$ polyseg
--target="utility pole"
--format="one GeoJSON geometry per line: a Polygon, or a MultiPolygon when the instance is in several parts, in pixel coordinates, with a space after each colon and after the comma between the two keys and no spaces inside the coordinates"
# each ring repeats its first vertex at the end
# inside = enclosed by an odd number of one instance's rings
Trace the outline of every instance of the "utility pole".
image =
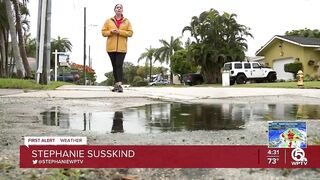
{"type": "Polygon", "coordinates": [[[38,20],[37,41],[37,64],[36,81],[39,85],[39,83],[44,84],[48,84],[50,81],[50,60],[51,42],[50,44],[51,38],[51,0],[39,0],[38,7],[38,20]]]}
{"type": "Polygon", "coordinates": [[[92,68],[91,54],[91,46],[89,44],[89,52],[88,57],[89,63],[89,67],[92,68]]]}
{"type": "Polygon", "coordinates": [[[83,54],[84,52],[83,59],[83,73],[84,81],[84,85],[86,85],[86,70],[85,72],[86,68],[86,7],[84,7],[84,50],[83,54]]]}
{"type": "Polygon", "coordinates": [[[49,84],[50,82],[50,68],[51,62],[50,64],[51,56],[51,12],[52,0],[47,0],[46,18],[46,28],[45,45],[46,49],[45,54],[44,65],[44,69],[42,77],[43,81],[43,84],[49,84]]]}

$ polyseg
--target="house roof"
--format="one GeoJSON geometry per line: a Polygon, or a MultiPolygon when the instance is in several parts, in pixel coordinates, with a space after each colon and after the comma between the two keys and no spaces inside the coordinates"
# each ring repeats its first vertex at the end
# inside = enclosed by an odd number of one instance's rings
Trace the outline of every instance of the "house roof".
{"type": "Polygon", "coordinates": [[[250,61],[259,61],[264,60],[265,57],[263,56],[257,56],[253,57],[248,57],[246,58],[250,61]]]}
{"type": "Polygon", "coordinates": [[[320,38],[310,38],[306,37],[292,36],[288,36],[276,35],[270,40],[262,47],[256,52],[256,55],[258,55],[271,43],[276,39],[277,39],[291,43],[302,47],[311,47],[320,48],[320,38]]]}

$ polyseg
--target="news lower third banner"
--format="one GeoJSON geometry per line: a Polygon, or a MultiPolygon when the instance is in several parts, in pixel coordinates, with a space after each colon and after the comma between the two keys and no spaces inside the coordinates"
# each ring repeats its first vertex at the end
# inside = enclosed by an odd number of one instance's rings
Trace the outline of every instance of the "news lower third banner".
{"type": "Polygon", "coordinates": [[[230,146],[200,145],[109,145],[20,145],[20,167],[23,168],[320,168],[320,146],[309,146],[306,148],[269,148],[268,146],[244,145],[245,146],[234,145],[230,146]]]}

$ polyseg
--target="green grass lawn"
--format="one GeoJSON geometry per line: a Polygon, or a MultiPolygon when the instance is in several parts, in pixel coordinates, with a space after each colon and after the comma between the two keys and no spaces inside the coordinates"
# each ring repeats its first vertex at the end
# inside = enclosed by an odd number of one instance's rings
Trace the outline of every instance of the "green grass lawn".
{"type": "Polygon", "coordinates": [[[0,88],[5,89],[29,89],[50,90],[55,89],[60,86],[69,84],[71,83],[59,82],[60,81],[54,82],[50,82],[50,84],[48,85],[44,85],[38,84],[33,80],[14,79],[6,78],[0,78],[0,88]]]}
{"type": "MultiPolygon", "coordinates": [[[[246,87],[263,88],[302,88],[302,87],[297,86],[297,82],[275,82],[273,83],[255,83],[249,84],[235,85],[232,87],[246,87]]],[[[307,89],[320,89],[320,81],[307,81],[309,82],[304,82],[304,86],[303,88],[307,89]]]]}

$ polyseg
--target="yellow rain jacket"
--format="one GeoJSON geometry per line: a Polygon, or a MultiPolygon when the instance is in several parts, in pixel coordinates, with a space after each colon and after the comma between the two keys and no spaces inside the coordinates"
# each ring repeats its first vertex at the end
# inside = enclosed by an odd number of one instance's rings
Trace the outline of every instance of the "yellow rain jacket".
{"type": "Polygon", "coordinates": [[[122,22],[119,27],[119,29],[117,27],[116,25],[116,21],[113,17],[105,21],[102,30],[102,36],[107,37],[109,37],[107,39],[106,48],[107,52],[127,52],[127,39],[133,35],[133,33],[131,25],[128,19],[127,18],[123,18],[122,22]],[[110,32],[113,30],[118,29],[120,34],[115,34],[110,32]]]}

